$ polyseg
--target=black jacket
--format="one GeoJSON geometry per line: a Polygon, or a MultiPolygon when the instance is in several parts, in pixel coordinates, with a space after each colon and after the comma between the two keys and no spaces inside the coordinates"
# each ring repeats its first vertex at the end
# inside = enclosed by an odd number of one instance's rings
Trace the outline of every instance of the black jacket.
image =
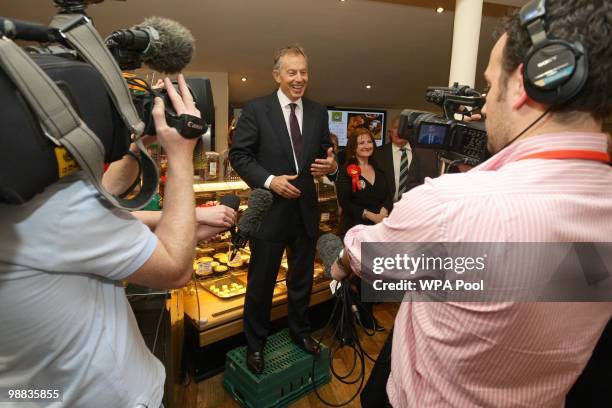
{"type": "MultiPolygon", "coordinates": [[[[269,175],[292,175],[296,174],[290,138],[278,97],[276,93],[258,98],[245,105],[237,125],[229,155],[232,167],[251,188],[262,188],[269,175]]],[[[309,235],[315,237],[318,230],[319,216],[316,190],[310,167],[316,158],[325,158],[327,150],[331,145],[328,126],[328,116],[326,108],[306,98],[302,98],[303,111],[302,146],[302,156],[298,158],[299,176],[292,184],[301,191],[301,195],[297,200],[303,223],[309,235]]],[[[274,201],[271,209],[264,218],[257,237],[261,239],[274,240],[287,224],[287,220],[294,218],[296,209],[295,200],[290,200],[274,194],[274,201]]]]}
{"type": "MultiPolygon", "coordinates": [[[[435,178],[439,175],[438,170],[438,161],[433,150],[418,148],[412,148],[412,160],[410,164],[408,176],[408,191],[417,186],[423,184],[425,177],[435,178]]],[[[392,200],[396,190],[393,160],[392,143],[388,143],[376,148],[373,158],[373,161],[382,169],[387,180],[391,197],[392,200]]]]}
{"type": "Polygon", "coordinates": [[[362,218],[363,211],[364,209],[374,213],[379,213],[383,206],[390,212],[392,207],[392,198],[393,194],[389,192],[387,181],[384,172],[373,163],[375,174],[375,179],[372,185],[364,178],[360,176],[360,181],[363,188],[359,190],[352,191],[352,180],[346,170],[346,165],[340,166],[336,184],[336,188],[339,202],[342,209],[342,215],[340,227],[341,234],[345,234],[349,229],[358,224],[373,225],[371,221],[362,218]]]}

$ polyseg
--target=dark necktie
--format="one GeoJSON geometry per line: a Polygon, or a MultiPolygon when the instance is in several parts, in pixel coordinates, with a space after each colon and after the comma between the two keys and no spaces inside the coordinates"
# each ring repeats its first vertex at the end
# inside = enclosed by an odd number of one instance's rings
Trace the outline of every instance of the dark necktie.
{"type": "Polygon", "coordinates": [[[406,148],[400,148],[401,153],[400,170],[399,182],[398,195],[398,200],[400,199],[402,194],[407,191],[408,185],[408,160],[406,150],[406,148]]]}
{"type": "Polygon", "coordinates": [[[302,142],[302,138],[298,121],[295,111],[297,104],[295,103],[290,103],[289,105],[291,109],[290,118],[289,123],[290,121],[290,133],[293,145],[294,152],[297,160],[299,161],[301,152],[302,142]]]}

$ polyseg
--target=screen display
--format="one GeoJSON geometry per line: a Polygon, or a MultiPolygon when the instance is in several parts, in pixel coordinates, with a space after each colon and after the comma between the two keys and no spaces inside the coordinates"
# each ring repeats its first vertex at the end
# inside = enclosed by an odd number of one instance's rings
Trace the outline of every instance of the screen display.
{"type": "Polygon", "coordinates": [[[421,123],[419,130],[418,139],[418,143],[424,145],[445,145],[445,137],[447,133],[447,126],[438,124],[421,123]]]}
{"type": "Polygon", "coordinates": [[[355,128],[362,127],[368,128],[371,132],[378,147],[384,143],[385,117],[385,111],[372,111],[341,109],[328,109],[328,119],[330,132],[335,134],[338,138],[338,146],[346,146],[347,142],[348,136],[355,128]]]}

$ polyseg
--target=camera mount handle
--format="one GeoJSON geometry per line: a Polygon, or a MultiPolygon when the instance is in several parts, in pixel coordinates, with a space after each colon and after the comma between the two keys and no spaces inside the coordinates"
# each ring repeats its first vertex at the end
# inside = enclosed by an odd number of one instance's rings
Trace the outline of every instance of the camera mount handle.
{"type": "Polygon", "coordinates": [[[455,112],[456,114],[457,107],[461,105],[466,106],[481,108],[484,106],[485,98],[481,96],[469,96],[447,95],[444,101],[443,106],[444,113],[447,119],[452,119],[455,112]]]}

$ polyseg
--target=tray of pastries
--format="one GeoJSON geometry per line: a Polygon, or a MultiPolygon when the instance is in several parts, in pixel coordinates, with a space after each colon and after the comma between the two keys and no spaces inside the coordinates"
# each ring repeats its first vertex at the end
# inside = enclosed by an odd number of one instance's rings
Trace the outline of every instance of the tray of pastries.
{"type": "Polygon", "coordinates": [[[206,280],[201,282],[202,286],[209,292],[218,297],[224,299],[231,298],[245,294],[246,290],[246,285],[240,280],[233,276],[230,275],[218,278],[206,280]]]}

